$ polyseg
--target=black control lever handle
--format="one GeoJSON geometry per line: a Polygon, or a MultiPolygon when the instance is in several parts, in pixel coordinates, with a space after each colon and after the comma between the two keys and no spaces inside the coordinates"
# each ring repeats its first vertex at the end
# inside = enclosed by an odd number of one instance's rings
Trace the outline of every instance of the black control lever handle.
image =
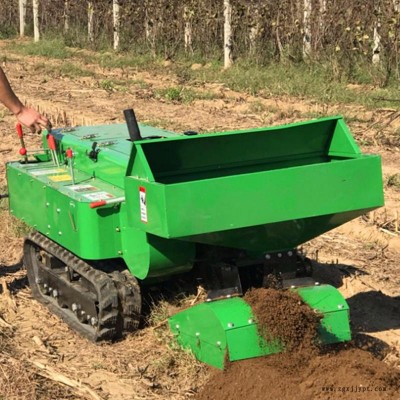
{"type": "Polygon", "coordinates": [[[142,139],[137,121],[135,114],[133,110],[134,109],[127,109],[123,111],[124,115],[127,125],[130,138],[131,141],[133,142],[137,140],[141,140],[142,139]]]}
{"type": "Polygon", "coordinates": [[[97,142],[93,142],[92,146],[92,150],[88,153],[89,158],[95,161],[97,161],[98,157],[98,152],[99,154],[100,149],[97,148],[97,142]]]}

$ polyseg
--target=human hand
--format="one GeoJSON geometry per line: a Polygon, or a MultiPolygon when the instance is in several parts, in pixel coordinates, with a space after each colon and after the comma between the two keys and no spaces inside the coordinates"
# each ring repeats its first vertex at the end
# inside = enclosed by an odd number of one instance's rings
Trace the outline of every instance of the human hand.
{"type": "Polygon", "coordinates": [[[41,133],[42,129],[46,129],[51,130],[51,124],[49,120],[44,116],[37,112],[35,109],[24,106],[16,115],[19,122],[23,125],[31,129],[32,133],[41,133]]]}

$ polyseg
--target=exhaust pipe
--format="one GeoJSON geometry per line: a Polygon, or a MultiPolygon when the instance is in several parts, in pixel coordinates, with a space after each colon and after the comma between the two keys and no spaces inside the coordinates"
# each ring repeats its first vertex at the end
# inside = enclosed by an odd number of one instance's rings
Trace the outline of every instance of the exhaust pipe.
{"type": "Polygon", "coordinates": [[[134,112],[133,109],[127,109],[123,111],[124,115],[128,128],[130,139],[133,142],[137,140],[142,140],[136,117],[134,112]]]}

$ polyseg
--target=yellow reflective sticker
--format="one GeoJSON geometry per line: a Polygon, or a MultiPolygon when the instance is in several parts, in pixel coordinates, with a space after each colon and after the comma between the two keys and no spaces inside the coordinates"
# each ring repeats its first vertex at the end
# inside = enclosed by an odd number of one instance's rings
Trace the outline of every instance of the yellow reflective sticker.
{"type": "Polygon", "coordinates": [[[67,174],[62,174],[64,175],[60,175],[48,176],[49,179],[55,182],[69,181],[72,180],[71,176],[67,174]]]}

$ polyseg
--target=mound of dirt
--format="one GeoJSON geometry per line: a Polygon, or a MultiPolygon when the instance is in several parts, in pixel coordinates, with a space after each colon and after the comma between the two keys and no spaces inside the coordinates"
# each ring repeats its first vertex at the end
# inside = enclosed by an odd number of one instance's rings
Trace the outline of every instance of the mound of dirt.
{"type": "Polygon", "coordinates": [[[246,400],[273,399],[285,400],[334,399],[338,398],[378,400],[385,399],[399,399],[400,393],[400,371],[391,368],[375,358],[369,353],[359,349],[351,348],[312,357],[298,352],[293,354],[283,353],[260,358],[246,360],[229,364],[226,371],[217,371],[213,373],[201,393],[197,396],[197,400],[240,400],[246,397],[246,400]]]}
{"type": "Polygon", "coordinates": [[[339,345],[323,348],[318,348],[315,343],[317,327],[320,319],[297,294],[273,289],[253,289],[246,294],[245,299],[251,306],[259,324],[261,333],[268,339],[280,338],[285,346],[285,352],[265,357],[245,360],[227,364],[225,371],[215,371],[201,392],[197,395],[197,400],[209,400],[214,399],[225,400],[248,400],[269,399],[290,400],[294,398],[298,400],[343,398],[350,399],[361,399],[368,395],[368,400],[393,399],[400,399],[400,371],[390,367],[367,352],[349,344],[339,345]]]}
{"type": "Polygon", "coordinates": [[[278,339],[284,344],[286,351],[307,349],[310,352],[316,350],[315,340],[317,328],[320,322],[321,316],[316,314],[301,298],[297,293],[288,291],[260,288],[249,290],[246,294],[244,298],[250,305],[256,318],[260,332],[269,342],[278,339]]]}

